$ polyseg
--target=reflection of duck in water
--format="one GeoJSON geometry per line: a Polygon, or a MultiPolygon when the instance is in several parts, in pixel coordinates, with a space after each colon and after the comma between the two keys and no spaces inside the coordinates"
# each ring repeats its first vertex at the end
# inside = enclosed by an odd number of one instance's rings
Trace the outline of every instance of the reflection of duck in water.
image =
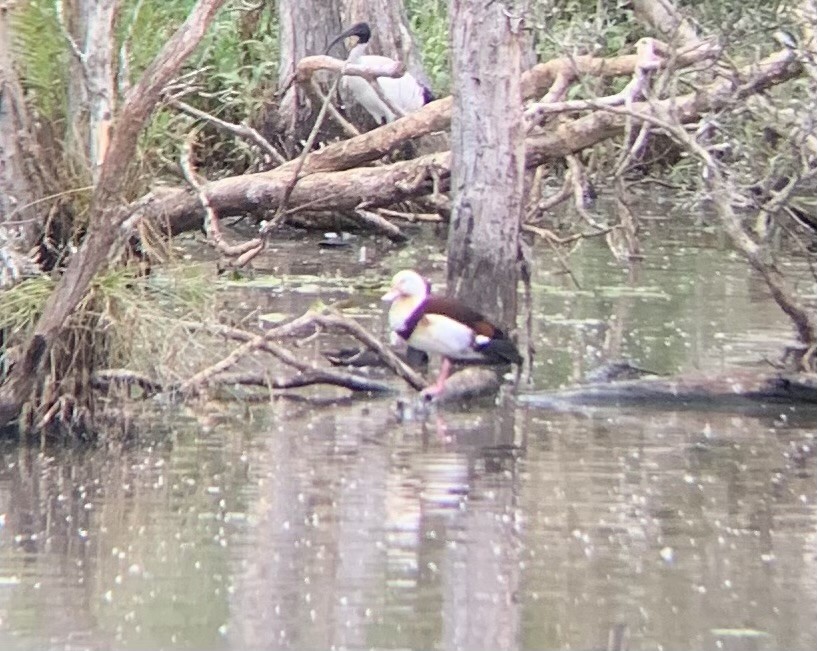
{"type": "Polygon", "coordinates": [[[499,329],[478,312],[452,298],[430,295],[428,282],[413,270],[402,270],[393,277],[390,291],[383,296],[383,300],[392,302],[388,316],[390,329],[412,348],[428,353],[439,354],[443,359],[439,375],[435,383],[424,390],[424,395],[433,397],[441,392],[451,371],[452,360],[476,360],[488,363],[522,364],[522,359],[514,343],[499,329]]]}

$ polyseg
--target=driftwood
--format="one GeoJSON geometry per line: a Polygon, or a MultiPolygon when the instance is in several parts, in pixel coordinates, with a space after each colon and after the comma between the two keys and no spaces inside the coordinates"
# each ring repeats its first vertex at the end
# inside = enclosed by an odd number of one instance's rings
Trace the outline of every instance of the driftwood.
{"type": "Polygon", "coordinates": [[[454,373],[447,379],[443,391],[434,398],[434,404],[450,404],[493,396],[497,394],[501,387],[500,379],[495,371],[486,368],[469,367],[454,373]]]}
{"type": "MultiPolygon", "coordinates": [[[[187,21],[177,30],[121,103],[108,141],[96,148],[101,158],[91,202],[89,228],[80,248],[72,256],[29,341],[24,344],[23,364],[16,366],[0,390],[0,427],[17,417],[26,401],[39,401],[36,385],[46,371],[44,361],[68,319],[86,293],[91,279],[112,257],[116,245],[123,243],[141,219],[155,221],[169,234],[200,227],[206,207],[219,217],[236,214],[301,211],[345,211],[371,218],[371,210],[422,197],[427,204],[445,204],[443,197],[450,182],[451,154],[445,150],[408,161],[382,165],[381,158],[409,140],[450,127],[451,98],[430,103],[420,111],[372,131],[314,152],[306,148],[304,155],[271,171],[161,191],[123,206],[124,185],[139,133],[173,78],[224,0],[198,0],[187,21]]],[[[686,125],[712,110],[721,109],[802,73],[796,53],[786,48],[762,61],[724,75],[686,95],[674,97],[659,90],[655,94],[666,99],[645,99],[646,75],[717,59],[718,49],[685,37],[679,49],[652,40],[636,54],[605,58],[587,56],[557,59],[534,67],[519,80],[525,101],[535,101],[528,115],[525,165],[530,168],[574,153],[626,131],[634,122],[658,124],[666,114],[686,125]],[[636,78],[626,94],[578,102],[565,101],[568,91],[582,76],[600,79],[627,76],[636,78]]],[[[346,74],[358,72],[340,61],[311,61],[308,65],[327,68],[342,66],[346,74]]],[[[312,83],[305,63],[298,80],[312,83]]],[[[226,370],[211,370],[211,379],[226,370]]],[[[398,69],[377,74],[399,74],[398,69]]]]}
{"type": "Polygon", "coordinates": [[[674,377],[647,378],[599,384],[592,384],[555,391],[525,394],[518,397],[520,404],[536,407],[557,409],[584,406],[626,406],[674,408],[761,408],[776,405],[793,405],[817,407],[817,374],[768,372],[746,369],[736,369],[728,372],[691,374],[674,377]]]}
{"type": "Polygon", "coordinates": [[[348,374],[317,368],[303,370],[291,376],[285,377],[257,372],[219,372],[208,376],[206,382],[202,381],[190,386],[183,392],[183,383],[170,383],[164,384],[138,373],[125,369],[107,369],[96,372],[92,377],[92,382],[95,389],[104,392],[123,388],[138,387],[146,398],[159,394],[183,394],[188,398],[201,394],[205,388],[219,387],[246,386],[258,387],[270,390],[281,390],[299,388],[315,385],[330,385],[370,393],[388,393],[394,390],[391,385],[357,374],[348,374]]]}

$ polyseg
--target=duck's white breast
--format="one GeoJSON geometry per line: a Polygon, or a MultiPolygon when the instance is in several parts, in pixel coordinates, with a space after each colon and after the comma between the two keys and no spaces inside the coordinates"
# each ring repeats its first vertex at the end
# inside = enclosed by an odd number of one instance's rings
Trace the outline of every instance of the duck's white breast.
{"type": "Polygon", "coordinates": [[[461,358],[478,356],[473,350],[474,333],[471,328],[455,320],[441,314],[426,314],[420,321],[408,340],[408,344],[417,349],[454,358],[461,358]]]}

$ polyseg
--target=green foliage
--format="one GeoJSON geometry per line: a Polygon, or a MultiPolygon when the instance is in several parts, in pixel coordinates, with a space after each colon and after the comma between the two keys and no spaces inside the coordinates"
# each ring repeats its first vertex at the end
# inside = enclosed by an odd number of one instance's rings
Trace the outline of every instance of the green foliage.
{"type": "MultiPolygon", "coordinates": [[[[262,3],[254,8],[235,3],[221,11],[192,59],[187,63],[174,90],[181,99],[206,112],[231,122],[253,121],[270,102],[277,82],[278,36],[274,3],[262,3]]],[[[538,60],[585,53],[608,57],[633,51],[636,40],[650,33],[634,18],[628,3],[591,0],[535,0],[529,4],[528,22],[538,60]]],[[[136,196],[158,177],[177,174],[180,145],[191,130],[197,130],[194,164],[208,179],[244,172],[257,160],[257,151],[241,139],[227,135],[171,109],[159,109],[141,136],[136,164],[132,166],[131,196],[136,196]]],[[[53,0],[30,0],[19,3],[14,16],[15,50],[29,97],[58,142],[64,133],[71,54],[58,23],[53,0]]],[[[735,64],[761,56],[778,47],[771,35],[776,29],[791,27],[790,2],[758,0],[680,0],[680,6],[704,34],[718,35],[735,64]]],[[[117,24],[117,41],[127,59],[127,81],[133,84],[193,7],[196,0],[172,0],[160,3],[143,0],[124,0],[117,24]]],[[[448,30],[448,0],[403,0],[434,91],[440,97],[450,92],[450,54],[448,30]]],[[[765,146],[760,137],[764,125],[748,113],[738,119],[724,117],[720,128],[731,134],[745,134],[742,146],[733,148],[734,164],[748,169],[761,164],[765,158],[751,155],[765,146]]],[[[605,85],[591,79],[573,86],[568,93],[571,100],[614,93],[628,80],[619,79],[605,85]]],[[[800,98],[797,112],[810,111],[810,93],[795,93],[800,98]]],[[[66,185],[84,185],[81,179],[67,178],[66,185]]],[[[75,204],[73,215],[83,215],[83,205],[75,204]]],[[[63,169],[79,168],[65,160],[63,169]]],[[[678,169],[695,168],[690,163],[678,169]]]]}
{"type": "MultiPolygon", "coordinates": [[[[199,108],[233,123],[249,120],[260,112],[277,80],[278,36],[272,8],[265,7],[259,14],[255,33],[245,33],[248,23],[245,10],[223,10],[181,74],[191,93],[181,98],[199,108]]],[[[53,144],[58,146],[68,135],[65,120],[68,108],[71,53],[55,12],[55,3],[49,0],[32,0],[22,3],[14,15],[14,53],[29,100],[52,132],[53,144]]],[[[128,79],[119,79],[120,86],[134,83],[189,13],[196,0],[175,0],[171,2],[150,2],[143,0],[125,0],[117,24],[117,46],[126,58],[126,67],[119,60],[119,74],[127,74],[128,79]]],[[[136,180],[175,167],[180,142],[195,125],[193,120],[173,110],[159,110],[141,137],[138,164],[130,171],[134,180],[132,191],[134,195],[144,190],[144,183],[136,180]]],[[[225,173],[243,171],[256,156],[246,144],[219,134],[205,126],[198,147],[208,152],[201,162],[214,164],[214,169],[204,169],[204,173],[215,173],[215,167],[225,173]]],[[[70,159],[61,166],[66,170],[75,167],[70,159]]]]}
{"type": "Polygon", "coordinates": [[[678,4],[680,9],[687,15],[697,20],[709,33],[716,34],[732,52],[753,52],[755,48],[762,47],[773,48],[777,47],[771,37],[775,30],[790,27],[789,11],[794,3],[777,0],[752,0],[725,2],[717,0],[681,0],[678,4]]]}
{"type": "Polygon", "coordinates": [[[29,100],[39,113],[51,121],[58,121],[64,117],[66,108],[66,85],[61,81],[68,77],[68,53],[65,40],[60,32],[53,1],[45,0],[33,0],[22,4],[12,15],[12,23],[14,38],[13,49],[21,78],[29,100]]]}
{"type": "Polygon", "coordinates": [[[451,60],[448,31],[448,3],[444,0],[406,0],[405,4],[411,28],[422,54],[423,63],[430,80],[434,92],[440,97],[450,93],[451,80],[450,76],[451,60]]]}
{"type": "Polygon", "coordinates": [[[155,55],[187,17],[190,11],[195,4],[195,0],[174,0],[170,2],[151,2],[147,0],[126,0],[120,11],[121,18],[118,22],[117,39],[120,46],[125,46],[124,50],[127,54],[130,77],[129,82],[137,79],[149,64],[155,55]]]}
{"type": "MultiPolygon", "coordinates": [[[[196,266],[166,267],[160,275],[140,276],[132,266],[111,270],[95,278],[88,293],[73,314],[67,327],[66,336],[71,338],[75,345],[86,345],[108,365],[124,365],[134,369],[145,369],[145,358],[155,360],[145,351],[185,345],[183,341],[169,342],[155,333],[171,331],[181,318],[201,323],[212,298],[212,283],[196,266]]],[[[0,293],[0,331],[4,342],[11,344],[24,340],[30,335],[55,284],[49,276],[42,276],[24,281],[0,293]]]]}
{"type": "Polygon", "coordinates": [[[530,18],[537,57],[541,60],[547,60],[568,55],[583,54],[593,54],[599,56],[612,56],[622,53],[629,45],[645,35],[638,23],[632,21],[631,14],[617,4],[608,2],[598,3],[594,0],[540,0],[532,5],[530,18]]]}
{"type": "Polygon", "coordinates": [[[179,347],[183,347],[186,343],[177,337],[156,337],[157,332],[169,333],[176,329],[178,320],[185,319],[200,323],[204,320],[212,294],[212,285],[196,266],[166,267],[159,275],[137,276],[131,268],[117,269],[97,278],[92,285],[92,290],[81,306],[86,315],[93,315],[96,325],[107,332],[107,353],[105,363],[110,366],[119,365],[142,371],[156,370],[151,366],[163,361],[169,354],[175,356],[179,347]]]}
{"type": "MultiPolygon", "coordinates": [[[[277,84],[278,30],[271,10],[265,7],[254,22],[257,28],[253,33],[246,33],[248,23],[238,11],[221,11],[197,50],[180,75],[188,89],[179,98],[201,110],[232,123],[249,122],[263,110],[277,84]]],[[[209,178],[243,172],[257,157],[257,152],[240,139],[225,136],[208,125],[203,125],[173,109],[165,109],[158,112],[140,139],[140,169],[136,176],[152,176],[145,173],[175,166],[182,141],[191,130],[198,128],[197,151],[202,153],[196,163],[209,178]]],[[[134,54],[135,61],[149,61],[169,34],[152,44],[153,49],[140,55],[134,54]]],[[[154,20],[140,19],[140,27],[134,31],[134,41],[143,30],[150,32],[154,20]]],[[[165,19],[161,11],[154,10],[152,17],[162,23],[165,19]]],[[[179,13],[177,23],[186,16],[186,10],[179,13]]],[[[139,73],[138,65],[133,66],[134,79],[139,73]]]]}
{"type": "Polygon", "coordinates": [[[0,331],[5,333],[4,340],[8,341],[26,333],[31,329],[40,315],[45,302],[52,291],[55,283],[50,277],[42,276],[28,279],[0,293],[0,331]]]}

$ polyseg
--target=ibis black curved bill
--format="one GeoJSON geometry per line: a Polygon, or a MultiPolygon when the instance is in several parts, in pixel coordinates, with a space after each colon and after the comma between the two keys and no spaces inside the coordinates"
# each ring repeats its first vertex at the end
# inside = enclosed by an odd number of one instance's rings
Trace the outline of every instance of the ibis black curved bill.
{"type": "Polygon", "coordinates": [[[339,42],[349,37],[354,36],[358,37],[358,42],[362,44],[368,43],[371,36],[371,31],[367,22],[361,22],[352,26],[333,39],[326,48],[325,53],[328,55],[332,48],[339,42]]]}

